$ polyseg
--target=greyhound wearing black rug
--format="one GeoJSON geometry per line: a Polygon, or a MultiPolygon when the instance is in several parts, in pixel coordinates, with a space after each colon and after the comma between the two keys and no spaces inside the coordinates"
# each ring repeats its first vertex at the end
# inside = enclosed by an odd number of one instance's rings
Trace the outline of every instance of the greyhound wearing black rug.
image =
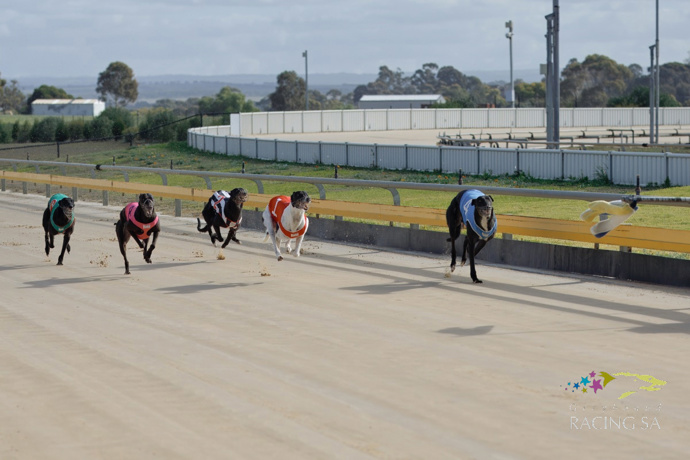
{"type": "Polygon", "coordinates": [[[75,219],[73,214],[74,204],[73,199],[63,194],[55,194],[49,198],[48,205],[43,214],[42,225],[45,231],[45,249],[46,255],[49,255],[50,249],[54,248],[54,237],[58,234],[63,234],[63,243],[62,248],[57,265],[63,265],[63,260],[65,251],[70,252],[71,248],[69,242],[75,226],[75,219]]]}
{"type": "Polygon", "coordinates": [[[148,263],[152,263],[151,256],[156,244],[161,228],[159,220],[154,208],[154,201],[153,196],[149,193],[144,193],[139,195],[138,202],[129,203],[120,213],[120,217],[116,224],[116,230],[120,251],[124,257],[125,265],[125,274],[130,274],[129,267],[129,263],[126,254],[126,245],[131,236],[143,251],[144,260],[148,263]],[[148,247],[149,238],[153,234],[153,240],[148,247]]]}
{"type": "Polygon", "coordinates": [[[207,232],[211,238],[212,243],[215,247],[217,241],[223,241],[220,228],[228,228],[228,233],[227,237],[223,243],[221,248],[225,248],[231,240],[238,244],[242,244],[236,237],[236,233],[240,226],[242,218],[241,214],[244,202],[248,199],[248,192],[243,188],[236,188],[228,192],[224,190],[219,190],[214,193],[205,205],[202,211],[202,215],[206,224],[202,229],[200,219],[197,217],[197,230],[200,232],[207,232]]]}
{"type": "Polygon", "coordinates": [[[308,228],[309,222],[306,213],[309,207],[311,200],[308,194],[304,191],[296,191],[290,197],[284,196],[276,196],[272,198],[262,214],[262,219],[263,223],[266,228],[266,235],[263,241],[267,241],[270,237],[278,262],[283,260],[280,250],[281,241],[287,241],[286,249],[288,253],[292,252],[291,242],[296,239],[296,247],[294,253],[294,257],[299,257],[304,236],[308,228]]]}
{"type": "Polygon", "coordinates": [[[447,241],[451,242],[452,249],[450,271],[454,272],[456,264],[456,253],[455,240],[460,236],[463,225],[467,229],[463,247],[461,266],[465,265],[469,253],[470,265],[470,275],[473,283],[483,283],[477,278],[475,266],[475,257],[481,250],[495,235],[497,228],[497,221],[494,213],[492,197],[484,194],[478,190],[471,189],[460,192],[451,202],[446,212],[446,218],[450,236],[447,241]]]}

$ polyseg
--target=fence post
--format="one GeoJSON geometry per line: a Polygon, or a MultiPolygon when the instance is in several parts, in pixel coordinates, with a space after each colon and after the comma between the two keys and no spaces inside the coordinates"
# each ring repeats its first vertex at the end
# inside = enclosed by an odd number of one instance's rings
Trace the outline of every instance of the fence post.
{"type": "Polygon", "coordinates": [[[103,190],[103,196],[102,198],[103,206],[108,206],[109,204],[109,194],[108,190],[103,190]]]}
{"type": "Polygon", "coordinates": [[[1,191],[6,191],[6,179],[3,178],[0,180],[1,184],[1,191]]]}
{"type": "Polygon", "coordinates": [[[28,193],[28,188],[27,190],[28,185],[27,182],[22,182],[22,190],[25,195],[28,193]]]}
{"type": "Polygon", "coordinates": [[[46,196],[47,197],[49,198],[51,195],[51,184],[45,184],[46,196]]]}
{"type": "Polygon", "coordinates": [[[60,158],[60,143],[58,142],[56,142],[57,154],[57,158],[60,158]]]}
{"type": "Polygon", "coordinates": [[[175,202],[175,217],[181,217],[181,199],[175,199],[174,204],[175,202]]]}
{"type": "Polygon", "coordinates": [[[74,202],[77,202],[78,200],[78,188],[76,187],[72,187],[72,197],[74,202]]]}

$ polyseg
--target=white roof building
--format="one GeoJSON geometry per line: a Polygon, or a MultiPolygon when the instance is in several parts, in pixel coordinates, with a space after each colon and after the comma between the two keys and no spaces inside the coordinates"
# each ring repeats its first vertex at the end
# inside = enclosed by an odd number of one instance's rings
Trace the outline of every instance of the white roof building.
{"type": "Polygon", "coordinates": [[[105,102],[95,99],[37,99],[32,102],[32,115],[57,116],[97,116],[105,110],[105,102]]]}
{"type": "Polygon", "coordinates": [[[412,108],[427,108],[436,103],[444,103],[445,99],[440,94],[432,94],[428,95],[365,95],[358,101],[358,109],[389,109],[403,108],[407,109],[412,108]]]}

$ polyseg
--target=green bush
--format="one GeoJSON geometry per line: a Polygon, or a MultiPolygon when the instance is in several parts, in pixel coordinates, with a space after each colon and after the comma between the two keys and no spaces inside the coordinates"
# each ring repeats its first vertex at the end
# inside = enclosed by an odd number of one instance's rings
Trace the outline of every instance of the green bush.
{"type": "Polygon", "coordinates": [[[85,138],[85,123],[83,119],[73,119],[68,123],[66,127],[68,138],[70,140],[79,140],[85,138]]]}
{"type": "Polygon", "coordinates": [[[164,109],[153,109],[147,113],[144,120],[139,126],[140,136],[144,139],[152,141],[167,142],[176,140],[178,136],[177,128],[174,123],[175,117],[172,111],[164,109]]]}
{"type": "Polygon", "coordinates": [[[10,143],[12,139],[11,133],[12,131],[11,125],[5,124],[0,124],[0,143],[10,143]]]}
{"type": "Polygon", "coordinates": [[[47,117],[49,118],[44,118],[33,124],[30,133],[30,138],[31,142],[55,142],[55,134],[59,119],[56,117],[47,117]]]}
{"type": "Polygon", "coordinates": [[[12,141],[19,143],[24,143],[29,142],[33,124],[26,120],[23,122],[21,122],[19,120],[14,123],[12,130],[12,141]]]}
{"type": "Polygon", "coordinates": [[[121,107],[109,107],[102,112],[97,118],[104,118],[109,119],[112,123],[112,136],[121,136],[126,130],[134,125],[134,118],[130,111],[121,107]]]}
{"type": "Polygon", "coordinates": [[[63,118],[59,118],[55,131],[55,141],[60,142],[64,142],[69,140],[69,134],[66,123],[65,123],[63,118]]]}
{"type": "Polygon", "coordinates": [[[92,120],[88,125],[88,139],[97,139],[108,138],[112,137],[112,133],[113,123],[109,118],[103,117],[97,117],[92,120]]]}

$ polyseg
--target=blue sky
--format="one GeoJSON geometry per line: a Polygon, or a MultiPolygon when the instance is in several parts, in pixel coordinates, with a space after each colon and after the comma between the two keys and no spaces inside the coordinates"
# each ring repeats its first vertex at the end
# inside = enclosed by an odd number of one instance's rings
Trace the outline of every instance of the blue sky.
{"type": "MultiPolygon", "coordinates": [[[[138,76],[181,74],[193,75],[276,74],[286,70],[304,71],[303,51],[308,49],[310,73],[351,73],[376,74],[381,65],[412,72],[428,62],[452,66],[460,70],[505,70],[508,80],[509,56],[505,21],[514,21],[514,69],[537,69],[545,60],[546,15],[552,11],[552,0],[240,0],[119,0],[115,2],[84,0],[4,2],[0,19],[0,74],[7,79],[35,76],[69,77],[98,75],[113,61],[125,61],[138,76]]],[[[635,63],[648,67],[650,46],[655,40],[655,0],[560,0],[561,20],[560,45],[561,67],[574,57],[581,61],[589,54],[604,54],[625,65],[635,63]]],[[[660,0],[660,62],[688,60],[690,47],[687,37],[688,0],[660,0]]]]}

